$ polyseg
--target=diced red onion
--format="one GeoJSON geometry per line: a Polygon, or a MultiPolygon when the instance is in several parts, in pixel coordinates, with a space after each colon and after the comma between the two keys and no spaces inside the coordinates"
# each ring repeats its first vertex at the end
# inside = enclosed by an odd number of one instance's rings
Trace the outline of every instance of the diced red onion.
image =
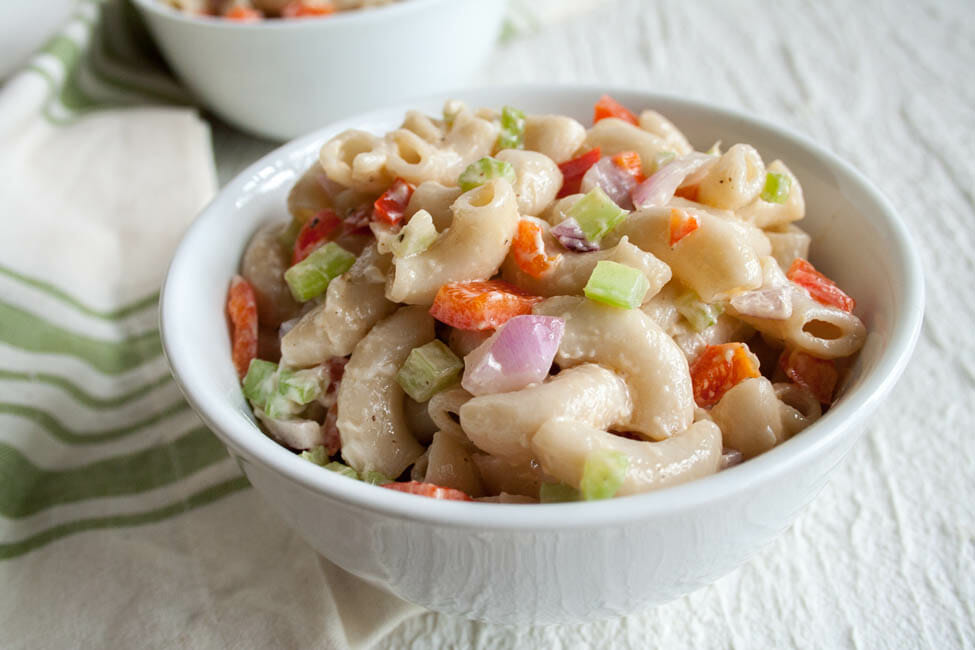
{"type": "Polygon", "coordinates": [[[787,284],[774,287],[745,292],[733,296],[730,301],[731,307],[741,315],[776,320],[785,320],[792,316],[792,290],[787,284]]]}
{"type": "Polygon", "coordinates": [[[631,192],[638,185],[635,177],[615,163],[610,157],[604,157],[587,171],[581,181],[580,189],[581,193],[587,193],[596,187],[601,187],[604,191],[621,209],[632,209],[633,205],[630,196],[631,192]]]}
{"type": "Polygon", "coordinates": [[[727,448],[723,448],[720,467],[721,470],[743,463],[744,459],[742,452],[735,449],[725,447],[727,448]]]}
{"type": "Polygon", "coordinates": [[[463,388],[474,395],[480,395],[518,390],[530,384],[542,381],[548,374],[564,332],[564,320],[558,317],[529,315],[522,315],[510,319],[493,335],[464,358],[465,369],[462,381],[463,388]]]}
{"type": "Polygon", "coordinates": [[[578,252],[588,252],[599,250],[599,245],[588,240],[575,218],[570,217],[553,227],[550,232],[566,249],[578,252]]]}
{"type": "Polygon", "coordinates": [[[632,190],[632,200],[636,208],[640,209],[664,205],[672,199],[676,191],[689,176],[710,167],[717,160],[716,156],[696,152],[692,152],[667,164],[632,190]]]}

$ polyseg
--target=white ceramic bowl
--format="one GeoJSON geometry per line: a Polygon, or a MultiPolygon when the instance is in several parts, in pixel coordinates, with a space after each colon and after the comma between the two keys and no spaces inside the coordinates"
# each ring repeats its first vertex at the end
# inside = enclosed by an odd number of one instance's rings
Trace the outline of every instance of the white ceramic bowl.
{"type": "Polygon", "coordinates": [[[290,139],[344,116],[411,98],[469,84],[496,41],[507,0],[408,0],[378,9],[341,12],[326,18],[294,20],[268,20],[257,23],[243,23],[217,18],[187,16],[156,0],[134,0],[161,50],[176,73],[207,107],[237,128],[272,139],[290,139]]]}
{"type": "MultiPolygon", "coordinates": [[[[346,128],[357,127],[380,133],[396,126],[407,108],[438,112],[443,97],[376,112],[328,126],[270,153],[229,184],[192,225],[175,255],[161,298],[163,343],[176,379],[192,405],[240,461],[245,474],[268,503],[315,548],[341,567],[408,600],[439,611],[500,623],[552,623],[622,614],[690,592],[736,568],[781,532],[824,486],[828,476],[863,432],[866,421],[903,371],[918,335],[923,309],[922,271],[909,235],[892,206],[857,171],[812,142],[750,117],[690,101],[646,93],[610,90],[622,103],[635,108],[652,107],[671,117],[699,148],[716,141],[753,143],[767,160],[781,157],[802,181],[809,213],[803,225],[813,236],[812,260],[857,299],[857,311],[868,327],[869,337],[840,400],[818,423],[768,453],[711,477],[653,493],[599,502],[543,505],[509,505],[435,501],[351,481],[306,462],[265,436],[257,427],[239,389],[231,360],[223,307],[228,284],[251,234],[265,221],[285,218],[285,197],[293,181],[315,160],[321,143],[346,128]]],[[[471,106],[516,105],[529,112],[560,112],[588,123],[601,88],[489,88],[460,94],[471,106]]]]}
{"type": "Polygon", "coordinates": [[[77,4],[75,0],[48,0],[44,2],[0,2],[0,81],[22,66],[53,34],[67,22],[77,4]]]}

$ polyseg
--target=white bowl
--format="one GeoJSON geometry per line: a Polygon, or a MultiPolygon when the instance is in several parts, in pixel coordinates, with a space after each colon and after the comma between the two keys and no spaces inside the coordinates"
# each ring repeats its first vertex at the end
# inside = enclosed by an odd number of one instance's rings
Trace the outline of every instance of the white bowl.
{"type": "Polygon", "coordinates": [[[0,2],[0,81],[17,70],[60,28],[66,23],[77,5],[76,0],[48,0],[44,2],[0,2]]]}
{"type": "Polygon", "coordinates": [[[207,107],[234,126],[261,136],[280,140],[293,138],[346,115],[469,84],[496,41],[507,0],[408,0],[378,9],[342,12],[326,18],[291,20],[272,19],[256,23],[242,23],[219,18],[188,16],[156,0],[134,0],[161,50],[176,73],[207,107]]]}
{"type": "MultiPolygon", "coordinates": [[[[285,198],[291,184],[315,160],[321,143],[342,130],[356,126],[380,133],[397,125],[408,107],[439,112],[442,96],[376,112],[328,126],[270,153],[229,184],[190,227],[175,256],[160,300],[163,344],[177,381],[194,408],[231,451],[263,498],[316,549],[341,567],[408,600],[438,611],[500,623],[545,623],[575,621],[625,613],[690,592],[739,566],[787,527],[823,486],[828,476],[863,432],[869,417],[894,384],[907,363],[920,328],[923,309],[922,270],[910,236],[891,205],[855,169],[808,140],[750,117],[687,100],[634,91],[610,90],[622,103],[634,108],[652,107],[671,117],[699,148],[716,141],[753,143],[767,160],[781,157],[802,181],[809,213],[802,225],[813,235],[812,260],[854,296],[870,334],[841,398],[821,420],[780,446],[737,467],[691,483],[651,493],[599,502],[543,505],[509,505],[437,501],[391,491],[347,479],[302,460],[263,434],[255,425],[232,366],[223,307],[229,279],[235,272],[249,237],[265,221],[285,218],[285,198]]],[[[515,105],[529,112],[560,112],[587,122],[602,88],[514,88],[469,91],[458,95],[472,106],[515,105]]]]}

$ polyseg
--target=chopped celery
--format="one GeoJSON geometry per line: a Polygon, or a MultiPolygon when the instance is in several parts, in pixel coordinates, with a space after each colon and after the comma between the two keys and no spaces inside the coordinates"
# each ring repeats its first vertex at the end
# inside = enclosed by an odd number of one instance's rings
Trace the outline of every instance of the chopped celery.
{"type": "Polygon", "coordinates": [[[724,308],[719,304],[711,304],[703,302],[694,290],[688,290],[678,296],[675,300],[675,307],[697,332],[701,332],[715,324],[724,308]]]}
{"type": "Polygon", "coordinates": [[[770,172],[766,176],[766,181],[760,196],[762,200],[772,203],[784,203],[788,198],[791,188],[791,180],[788,175],[770,172]]]}
{"type": "Polygon", "coordinates": [[[469,165],[459,177],[458,183],[462,191],[466,192],[492,180],[500,178],[507,180],[510,184],[515,184],[516,176],[513,166],[506,162],[489,157],[484,157],[469,165]]]}
{"type": "Polygon", "coordinates": [[[286,420],[294,417],[303,410],[303,406],[290,399],[281,392],[279,383],[278,389],[269,396],[263,410],[268,417],[274,420],[286,420]]]}
{"type": "Polygon", "coordinates": [[[307,451],[304,451],[299,454],[300,457],[319,466],[325,466],[331,461],[323,445],[318,445],[307,451]]]}
{"type": "Polygon", "coordinates": [[[603,260],[597,263],[584,289],[584,293],[587,298],[616,307],[627,309],[635,308],[640,306],[649,288],[649,282],[645,275],[637,269],[607,260],[603,260]]]}
{"type": "Polygon", "coordinates": [[[500,121],[501,125],[501,130],[496,145],[496,149],[500,150],[507,149],[520,149],[524,148],[525,115],[522,111],[510,106],[505,106],[502,110],[500,121]]]}
{"type": "Polygon", "coordinates": [[[302,405],[307,404],[321,396],[321,384],[322,378],[320,370],[316,369],[298,370],[298,371],[282,368],[279,373],[278,380],[278,390],[283,396],[296,403],[302,405]]]}
{"type": "Polygon", "coordinates": [[[352,468],[340,462],[333,461],[324,465],[325,469],[329,470],[354,479],[359,479],[359,474],[352,468]]]}
{"type": "Polygon", "coordinates": [[[409,221],[400,231],[389,244],[392,253],[395,257],[402,258],[418,254],[426,250],[436,240],[438,233],[433,223],[432,216],[425,210],[420,210],[411,217],[409,221]]]}
{"type": "Polygon", "coordinates": [[[676,153],[672,151],[659,151],[654,156],[655,170],[658,170],[673,161],[676,157],[676,153]]]}
{"type": "Polygon", "coordinates": [[[242,383],[242,389],[245,396],[255,408],[264,409],[269,398],[276,391],[276,373],[278,368],[277,364],[259,359],[253,359],[250,364],[242,383]]]}
{"type": "Polygon", "coordinates": [[[576,501],[580,500],[580,495],[579,491],[572,487],[561,483],[544,483],[540,486],[539,495],[539,501],[542,503],[555,503],[576,501]]]}
{"type": "Polygon", "coordinates": [[[604,236],[624,220],[628,212],[622,209],[613,202],[601,187],[597,186],[574,204],[566,213],[566,218],[574,218],[582,230],[589,242],[597,243],[604,236]]]}
{"type": "Polygon", "coordinates": [[[378,471],[368,470],[361,475],[360,479],[364,482],[374,485],[381,485],[392,482],[394,481],[378,471]]]}
{"type": "Polygon", "coordinates": [[[300,302],[305,302],[323,293],[331,281],[349,269],[355,261],[355,255],[333,242],[330,242],[312,252],[306,259],[291,267],[285,273],[285,279],[294,298],[300,302]]]}
{"type": "Polygon", "coordinates": [[[426,402],[434,395],[457,381],[465,364],[440,340],[436,339],[426,344],[413,349],[397,375],[397,381],[406,393],[417,402],[426,402]]]}
{"type": "Polygon", "coordinates": [[[629,460],[627,456],[621,452],[608,449],[600,449],[590,453],[586,459],[580,484],[580,491],[583,499],[588,500],[608,499],[614,496],[621,486],[625,478],[629,460]]]}

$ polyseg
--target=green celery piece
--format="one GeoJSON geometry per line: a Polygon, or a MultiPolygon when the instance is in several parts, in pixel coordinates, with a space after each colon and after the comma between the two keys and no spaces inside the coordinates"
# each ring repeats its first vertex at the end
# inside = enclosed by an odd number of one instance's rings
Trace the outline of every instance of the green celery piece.
{"type": "Polygon", "coordinates": [[[691,325],[695,331],[702,332],[715,324],[723,311],[723,307],[719,303],[711,304],[703,302],[694,290],[688,290],[678,296],[675,300],[675,307],[691,325]]]}
{"type": "Polygon", "coordinates": [[[276,373],[278,369],[278,364],[259,359],[253,359],[250,364],[242,383],[242,389],[245,396],[255,408],[263,409],[271,395],[276,391],[277,385],[276,373]]]}
{"type": "Polygon", "coordinates": [[[502,110],[500,122],[501,124],[501,130],[496,145],[496,149],[500,150],[507,149],[524,149],[525,113],[511,106],[505,106],[502,110]]]}
{"type": "Polygon", "coordinates": [[[418,254],[426,250],[436,239],[438,235],[431,216],[426,210],[420,210],[411,217],[409,221],[394,238],[390,246],[392,254],[396,257],[403,258],[418,254]]]}
{"type": "Polygon", "coordinates": [[[595,500],[611,498],[616,494],[624,481],[629,463],[629,458],[621,452],[608,449],[601,449],[592,452],[587,456],[580,485],[580,490],[583,500],[595,500]]]}
{"type": "Polygon", "coordinates": [[[426,402],[435,394],[455,383],[464,368],[464,363],[440,340],[436,339],[426,344],[413,349],[397,375],[397,382],[409,396],[418,402],[426,402]]]}
{"type": "Polygon", "coordinates": [[[635,308],[640,306],[649,288],[649,282],[645,275],[638,270],[612,261],[604,260],[597,263],[584,289],[584,293],[589,299],[616,307],[627,309],[635,308]]]}
{"type": "Polygon", "coordinates": [[[760,197],[765,202],[782,204],[788,199],[791,189],[791,179],[787,175],[773,172],[769,172],[766,177],[766,181],[760,197]]]}
{"type": "Polygon", "coordinates": [[[291,418],[300,413],[303,407],[283,394],[279,388],[269,396],[264,407],[265,414],[270,418],[276,420],[286,420],[291,418]]]}
{"type": "Polygon", "coordinates": [[[358,472],[349,466],[337,461],[333,461],[324,465],[325,469],[335,472],[344,476],[358,480],[359,476],[358,472]]]}
{"type": "Polygon", "coordinates": [[[513,166],[506,162],[489,157],[484,157],[469,165],[459,177],[458,183],[462,191],[466,192],[490,181],[499,178],[504,179],[513,185],[516,181],[516,176],[513,166]]]}
{"type": "Polygon", "coordinates": [[[361,475],[361,481],[374,485],[381,485],[392,482],[392,479],[377,471],[372,470],[368,470],[361,475]]]}
{"type": "Polygon", "coordinates": [[[311,253],[306,259],[291,267],[285,273],[285,279],[294,298],[299,302],[305,302],[320,295],[325,291],[332,280],[346,272],[356,260],[355,255],[333,242],[329,242],[311,253]]]}
{"type": "Polygon", "coordinates": [[[279,371],[278,382],[278,389],[281,394],[290,400],[301,405],[307,404],[318,398],[321,394],[321,382],[322,378],[320,370],[314,369],[299,370],[297,371],[283,368],[279,371]]]}
{"type": "Polygon", "coordinates": [[[586,237],[591,242],[598,243],[601,238],[611,231],[626,218],[628,211],[622,209],[614,203],[602,189],[597,186],[574,204],[566,213],[567,218],[572,217],[576,220],[586,237]]]}
{"type": "Polygon", "coordinates": [[[319,445],[314,447],[310,450],[304,451],[299,454],[300,457],[319,466],[325,466],[331,461],[324,447],[324,446],[319,445]]]}
{"type": "Polygon", "coordinates": [[[672,151],[661,151],[656,153],[654,157],[655,171],[660,169],[671,162],[676,158],[676,153],[672,151]]]}
{"type": "Polygon", "coordinates": [[[577,501],[581,499],[579,491],[572,487],[561,483],[544,483],[540,486],[539,495],[539,499],[540,503],[556,503],[577,501]]]}

